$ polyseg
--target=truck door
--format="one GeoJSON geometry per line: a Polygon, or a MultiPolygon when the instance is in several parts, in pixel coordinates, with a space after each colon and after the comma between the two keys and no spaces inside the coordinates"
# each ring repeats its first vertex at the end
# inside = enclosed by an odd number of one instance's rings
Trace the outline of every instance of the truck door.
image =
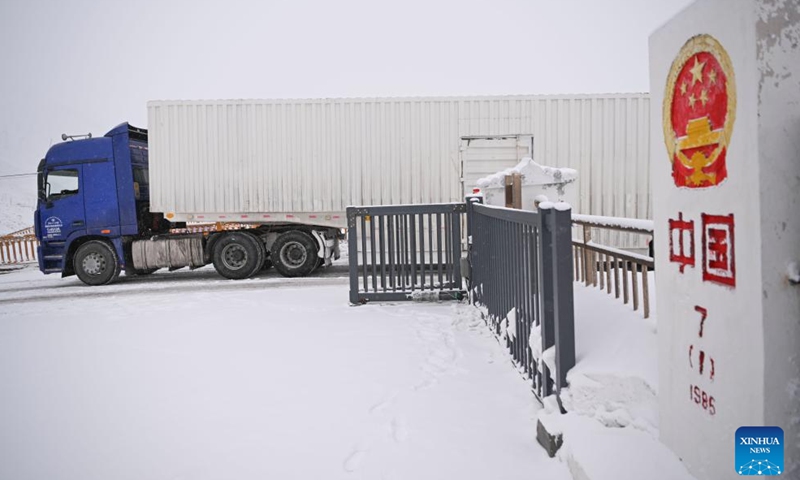
{"type": "Polygon", "coordinates": [[[85,221],[84,204],[82,188],[82,167],[78,165],[67,165],[49,168],[46,174],[45,180],[46,196],[44,207],[40,212],[40,226],[44,243],[64,242],[73,231],[80,230],[85,230],[85,221]]]}

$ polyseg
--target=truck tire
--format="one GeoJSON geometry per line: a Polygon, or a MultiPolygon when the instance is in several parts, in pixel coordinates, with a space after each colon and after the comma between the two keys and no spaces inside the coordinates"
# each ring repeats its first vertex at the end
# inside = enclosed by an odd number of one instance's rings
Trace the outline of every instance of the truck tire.
{"type": "Polygon", "coordinates": [[[251,277],[262,265],[264,257],[264,249],[253,235],[243,232],[227,232],[214,245],[212,254],[213,264],[217,272],[222,276],[229,279],[243,279],[251,277]]]}
{"type": "Polygon", "coordinates": [[[119,275],[121,270],[116,252],[112,245],[104,241],[98,240],[92,240],[80,246],[75,255],[73,261],[73,267],[76,274],[81,281],[88,285],[96,286],[109,284],[115,280],[119,275]]]}
{"type": "Polygon", "coordinates": [[[251,277],[255,275],[261,271],[268,259],[268,255],[266,247],[264,243],[261,239],[256,233],[250,232],[243,232],[249,235],[253,238],[258,249],[258,262],[251,274],[251,277]]]}
{"type": "Polygon", "coordinates": [[[299,277],[306,276],[312,272],[317,266],[317,245],[315,240],[308,234],[304,232],[295,230],[283,233],[277,238],[272,246],[270,257],[276,270],[282,275],[286,277],[299,277]]]}

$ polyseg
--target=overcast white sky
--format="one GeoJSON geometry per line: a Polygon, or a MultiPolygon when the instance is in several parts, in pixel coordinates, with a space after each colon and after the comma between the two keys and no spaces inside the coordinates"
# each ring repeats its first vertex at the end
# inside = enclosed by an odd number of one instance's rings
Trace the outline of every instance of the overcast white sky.
{"type": "Polygon", "coordinates": [[[92,133],[99,136],[122,121],[146,127],[146,101],[156,99],[233,98],[298,98],[319,97],[638,92],[648,91],[648,36],[691,0],[449,0],[408,0],[389,2],[358,0],[321,1],[229,0],[220,1],[0,0],[0,174],[32,172],[50,144],[59,142],[61,133],[92,133]]]}

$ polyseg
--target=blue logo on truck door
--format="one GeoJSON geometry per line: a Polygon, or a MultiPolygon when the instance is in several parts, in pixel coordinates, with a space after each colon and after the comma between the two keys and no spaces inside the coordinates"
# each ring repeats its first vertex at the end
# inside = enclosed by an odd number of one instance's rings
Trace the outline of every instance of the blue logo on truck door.
{"type": "Polygon", "coordinates": [[[46,237],[49,238],[61,236],[61,229],[63,225],[61,219],[57,217],[48,217],[46,220],[44,225],[46,233],[46,237]]]}

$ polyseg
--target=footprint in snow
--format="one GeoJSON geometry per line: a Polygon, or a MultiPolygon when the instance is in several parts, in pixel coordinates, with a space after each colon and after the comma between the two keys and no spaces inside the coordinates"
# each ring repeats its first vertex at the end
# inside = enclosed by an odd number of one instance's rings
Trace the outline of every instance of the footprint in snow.
{"type": "Polygon", "coordinates": [[[407,440],[409,435],[405,420],[394,417],[391,423],[392,436],[397,443],[401,443],[407,440]]]}
{"type": "Polygon", "coordinates": [[[372,406],[369,410],[370,413],[378,413],[384,410],[394,402],[399,393],[396,391],[394,391],[385,397],[380,401],[372,406]]]}
{"type": "Polygon", "coordinates": [[[414,391],[419,391],[426,390],[430,388],[435,386],[438,382],[435,378],[428,378],[419,384],[413,387],[414,391]]]}
{"type": "Polygon", "coordinates": [[[356,450],[350,454],[344,462],[343,467],[346,472],[353,472],[357,471],[360,467],[365,457],[367,452],[363,450],[356,450]]]}

